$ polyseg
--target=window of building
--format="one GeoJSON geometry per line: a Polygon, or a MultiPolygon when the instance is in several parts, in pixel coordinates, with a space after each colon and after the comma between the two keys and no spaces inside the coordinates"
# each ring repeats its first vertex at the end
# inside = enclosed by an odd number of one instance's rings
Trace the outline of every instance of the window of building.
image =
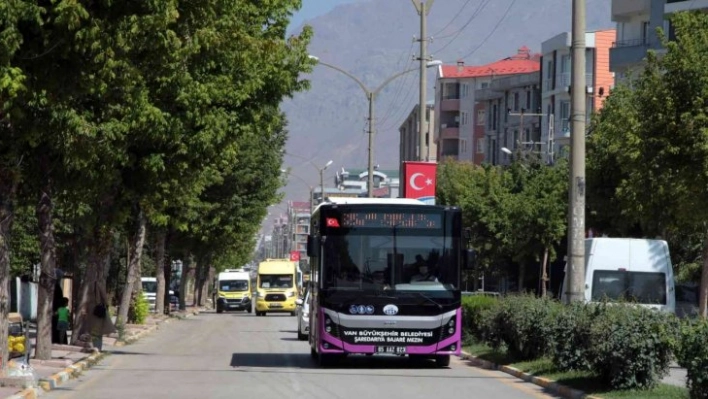
{"type": "Polygon", "coordinates": [[[485,138],[478,138],[477,141],[477,148],[476,150],[477,154],[483,154],[485,151],[485,138]]]}
{"type": "Polygon", "coordinates": [[[477,111],[477,125],[485,126],[486,116],[486,111],[485,109],[481,109],[477,111]]]}
{"type": "Polygon", "coordinates": [[[483,82],[480,84],[480,88],[483,89],[485,89],[489,87],[489,83],[487,82],[483,82]]]}
{"type": "Polygon", "coordinates": [[[569,130],[570,122],[570,101],[560,101],[560,114],[561,128],[561,132],[569,130]]]}
{"type": "Polygon", "coordinates": [[[525,107],[528,112],[533,112],[532,103],[532,95],[531,97],[532,92],[530,89],[526,91],[526,105],[525,107]]]}

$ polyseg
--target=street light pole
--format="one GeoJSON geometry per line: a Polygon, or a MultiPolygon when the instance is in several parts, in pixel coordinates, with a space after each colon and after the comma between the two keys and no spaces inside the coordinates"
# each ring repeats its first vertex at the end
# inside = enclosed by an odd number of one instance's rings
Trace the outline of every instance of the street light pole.
{"type": "MultiPolygon", "coordinates": [[[[335,70],[347,76],[356,82],[366,95],[368,102],[368,132],[369,136],[368,143],[368,170],[367,189],[369,198],[373,198],[373,174],[374,170],[373,153],[373,139],[375,132],[374,109],[374,102],[379,92],[394,79],[416,70],[416,68],[409,69],[395,74],[391,76],[373,90],[368,89],[366,85],[359,79],[347,71],[339,67],[322,61],[316,56],[310,55],[309,57],[324,66],[335,70]]],[[[425,64],[429,67],[440,65],[442,61],[430,61],[425,64]]]]}

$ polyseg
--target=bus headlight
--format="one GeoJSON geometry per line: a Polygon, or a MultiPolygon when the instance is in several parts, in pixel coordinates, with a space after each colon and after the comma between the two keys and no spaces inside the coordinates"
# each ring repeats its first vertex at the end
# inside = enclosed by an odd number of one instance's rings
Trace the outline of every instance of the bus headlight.
{"type": "Polygon", "coordinates": [[[286,291],[286,297],[288,297],[289,298],[294,296],[296,294],[292,291],[288,291],[287,293],[286,291]]]}

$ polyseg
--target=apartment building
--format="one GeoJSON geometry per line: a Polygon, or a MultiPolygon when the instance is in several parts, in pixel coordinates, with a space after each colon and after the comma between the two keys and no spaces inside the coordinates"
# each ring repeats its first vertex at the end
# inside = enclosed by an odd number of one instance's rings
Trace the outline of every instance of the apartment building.
{"type": "Polygon", "coordinates": [[[480,66],[465,66],[463,61],[458,61],[457,65],[443,65],[439,67],[435,85],[436,94],[435,111],[435,140],[438,150],[437,160],[449,157],[460,160],[475,161],[484,160],[483,154],[485,145],[484,124],[478,125],[478,119],[483,118],[486,111],[477,104],[475,94],[478,90],[487,89],[493,80],[501,76],[537,71],[540,55],[531,53],[527,46],[518,49],[517,54],[489,64],[480,66]]]}
{"type": "MultiPolygon", "coordinates": [[[[541,119],[541,133],[542,151],[547,161],[552,162],[560,156],[567,156],[570,139],[572,53],[571,48],[572,36],[570,32],[564,32],[542,42],[541,87],[541,109],[543,115],[541,119]]],[[[588,123],[592,114],[600,109],[605,98],[614,86],[615,79],[613,74],[610,70],[610,52],[617,33],[614,29],[586,32],[585,36],[586,48],[586,66],[585,87],[582,88],[587,96],[586,111],[588,123]]]]}
{"type": "Polygon", "coordinates": [[[676,12],[692,10],[703,10],[708,9],[708,0],[612,0],[611,10],[612,14],[612,19],[616,24],[616,38],[610,53],[610,70],[614,72],[618,81],[623,80],[629,72],[641,67],[648,50],[661,50],[662,46],[656,34],[657,27],[662,27],[671,40],[674,36],[674,31],[666,16],[676,12]]]}
{"type": "Polygon", "coordinates": [[[434,133],[434,101],[430,101],[426,106],[425,116],[426,124],[423,134],[419,134],[419,104],[415,105],[405,120],[399,128],[400,140],[399,157],[401,164],[405,161],[428,161],[435,162],[437,158],[437,146],[433,139],[434,133]]]}
{"type": "Polygon", "coordinates": [[[512,159],[510,152],[522,155],[540,152],[541,131],[540,102],[541,97],[540,82],[540,63],[536,63],[535,71],[514,74],[494,79],[487,88],[476,91],[476,96],[478,103],[478,120],[484,129],[479,131],[484,135],[486,146],[484,153],[485,162],[493,164],[509,164],[512,159]],[[483,109],[484,113],[479,112],[483,109]]]}
{"type": "Polygon", "coordinates": [[[301,260],[307,258],[307,237],[309,233],[310,223],[310,217],[311,213],[310,202],[298,201],[288,201],[288,216],[291,245],[290,251],[299,251],[301,260]]]}

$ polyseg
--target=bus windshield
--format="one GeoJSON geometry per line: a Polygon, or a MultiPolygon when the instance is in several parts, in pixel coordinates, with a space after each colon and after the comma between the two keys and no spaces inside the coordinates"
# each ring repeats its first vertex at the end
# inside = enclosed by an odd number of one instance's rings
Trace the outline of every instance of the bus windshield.
{"type": "MultiPolygon", "coordinates": [[[[390,235],[358,235],[355,228],[348,234],[328,236],[323,245],[323,288],[347,290],[377,290],[416,291],[447,291],[456,290],[458,286],[459,264],[456,250],[459,246],[459,239],[437,235],[393,235],[393,228],[390,235]]],[[[385,233],[380,231],[376,234],[385,233]]]]}

